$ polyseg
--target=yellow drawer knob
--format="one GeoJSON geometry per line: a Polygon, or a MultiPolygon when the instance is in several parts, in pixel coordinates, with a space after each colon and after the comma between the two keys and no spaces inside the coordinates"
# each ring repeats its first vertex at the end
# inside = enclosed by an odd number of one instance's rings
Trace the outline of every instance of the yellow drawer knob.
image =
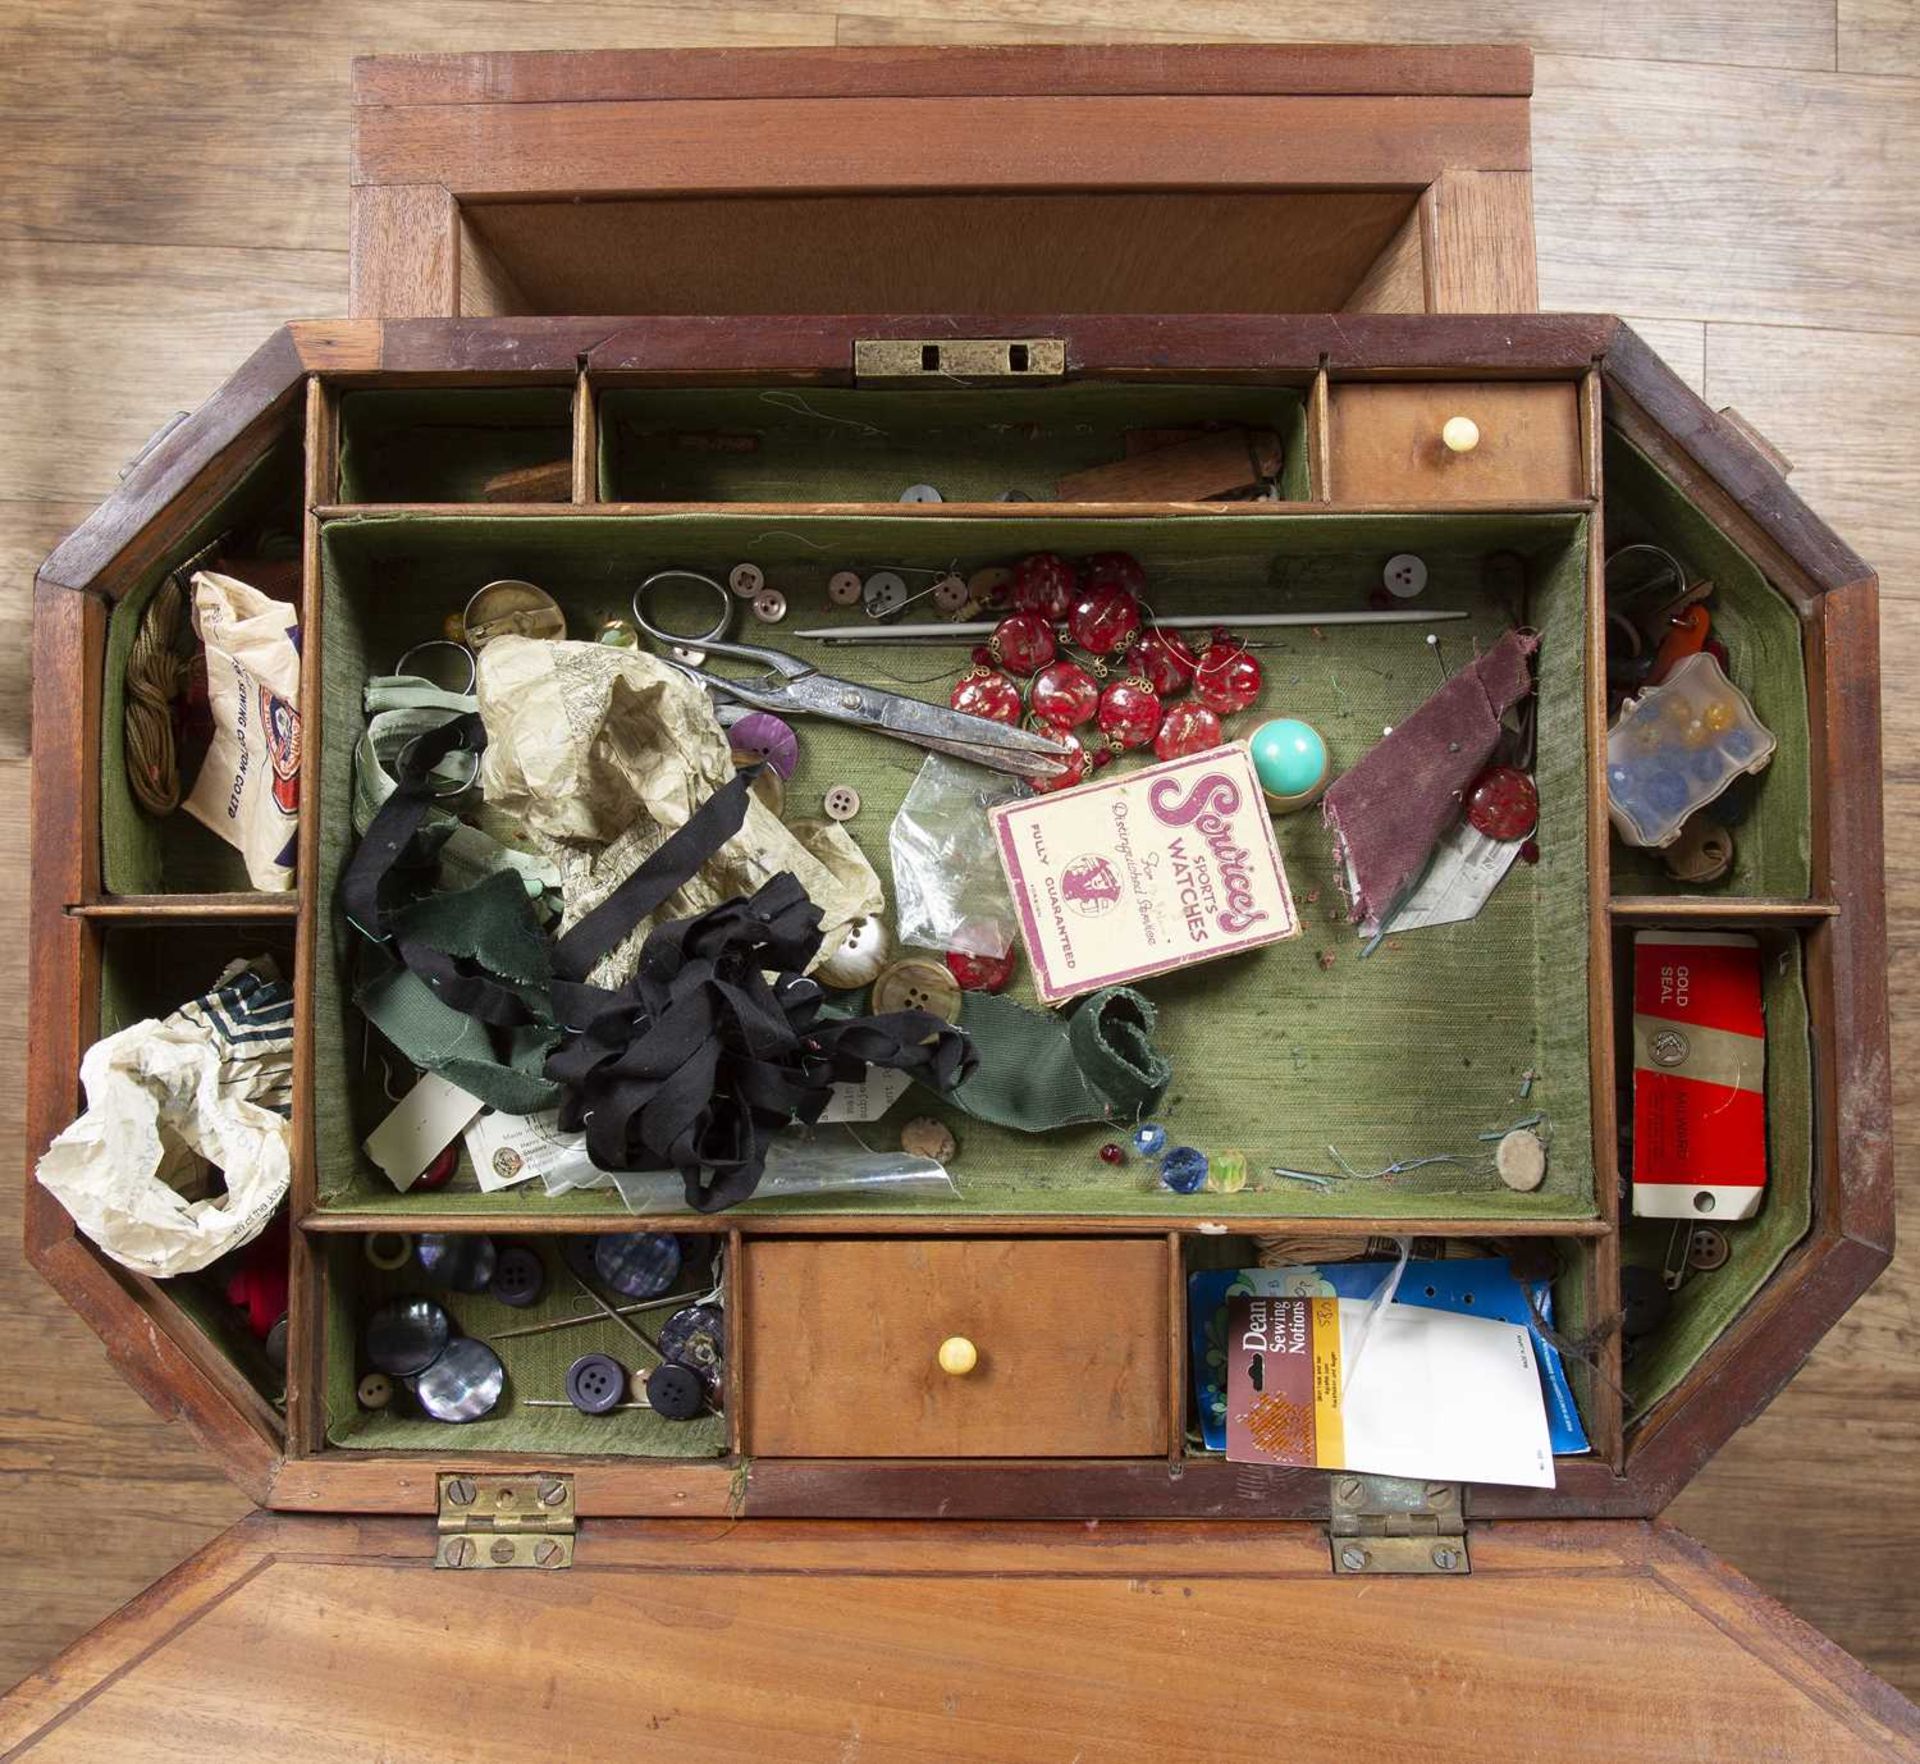
{"type": "Polygon", "coordinates": [[[978,1354],[974,1344],[963,1336],[952,1336],[943,1341],[938,1350],[937,1359],[942,1370],[951,1375],[963,1376],[971,1372],[978,1364],[978,1354]]]}
{"type": "Polygon", "coordinates": [[[1479,444],[1480,432],[1477,424],[1472,418],[1462,415],[1457,415],[1445,420],[1442,431],[1443,444],[1451,451],[1458,454],[1470,453],[1479,444]]]}

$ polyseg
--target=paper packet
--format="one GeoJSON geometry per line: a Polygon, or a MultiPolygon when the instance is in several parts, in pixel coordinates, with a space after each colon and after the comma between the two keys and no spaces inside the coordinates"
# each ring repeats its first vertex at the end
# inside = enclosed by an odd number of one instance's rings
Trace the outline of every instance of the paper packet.
{"type": "Polygon", "coordinates": [[[213,739],[184,808],[242,853],[254,889],[276,892],[293,888],[298,825],[301,739],[299,704],[300,660],[295,609],[231,577],[203,570],[192,578],[194,625],[205,647],[213,739]]]}

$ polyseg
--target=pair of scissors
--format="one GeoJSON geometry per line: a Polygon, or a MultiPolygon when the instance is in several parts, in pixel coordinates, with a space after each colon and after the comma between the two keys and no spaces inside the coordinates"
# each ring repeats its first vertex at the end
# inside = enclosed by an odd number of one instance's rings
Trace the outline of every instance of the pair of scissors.
{"type": "Polygon", "coordinates": [[[736,604],[724,583],[695,571],[672,569],[650,575],[633,591],[632,612],[636,628],[667,650],[672,664],[696,682],[740,702],[785,716],[811,714],[866,728],[1003,773],[1025,778],[1053,778],[1065,772],[1073,750],[1071,744],[916,699],[836,678],[785,652],[726,640],[736,604]],[[719,616],[702,632],[673,631],[655,619],[650,606],[662,585],[688,583],[705,590],[715,602],[719,616]],[[708,654],[757,663],[767,671],[756,678],[735,679],[707,672],[701,664],[708,654]]]}

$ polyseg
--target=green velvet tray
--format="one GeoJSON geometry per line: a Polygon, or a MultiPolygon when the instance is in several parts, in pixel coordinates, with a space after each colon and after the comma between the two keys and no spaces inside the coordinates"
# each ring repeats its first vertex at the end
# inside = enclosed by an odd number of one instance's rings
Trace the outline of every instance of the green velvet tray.
{"type": "Polygon", "coordinates": [[[1694,576],[1713,581],[1712,632],[1729,651],[1730,675],[1780,744],[1766,770],[1736,784],[1711,812],[1723,816],[1734,831],[1735,859],[1727,875],[1711,885],[1682,885],[1671,876],[1658,854],[1612,839],[1612,888],[1620,895],[1673,894],[1806,898],[1811,889],[1810,757],[1806,673],[1800,622],[1789,602],[1768,583],[1763,573],[1630,442],[1609,430],[1603,456],[1608,554],[1632,542],[1651,541],[1667,549],[1694,576]]]}
{"type": "MultiPolygon", "coordinates": [[[[326,1243],[324,1430],[330,1446],[354,1450],[485,1451],[492,1449],[550,1454],[710,1458],[726,1452],[725,1418],[714,1413],[675,1423],[638,1407],[589,1416],[571,1407],[532,1406],[528,1398],[566,1399],[566,1371],[576,1358],[590,1352],[608,1353],[630,1371],[658,1364],[620,1325],[604,1318],[572,1328],[496,1340],[496,1331],[595,1314],[597,1308],[566,1269],[555,1240],[531,1239],[547,1270],[543,1296],[530,1308],[511,1307],[488,1295],[430,1290],[423,1285],[417,1266],[389,1273],[367,1263],[360,1238],[330,1238],[326,1243]],[[460,1332],[493,1344],[507,1374],[505,1394],[491,1415],[471,1423],[449,1424],[426,1416],[403,1389],[385,1410],[361,1409],[354,1394],[363,1371],[358,1338],[367,1316],[390,1297],[424,1291],[449,1311],[460,1332]]],[[[712,1276],[689,1265],[677,1283],[690,1300],[711,1288],[712,1276]]],[[[673,1308],[663,1306],[631,1320],[651,1340],[673,1308]]]]}
{"type": "Polygon", "coordinates": [[[481,500],[484,483],[498,473],[570,459],[572,448],[571,388],[557,387],[364,390],[347,392],[340,401],[340,498],[347,502],[464,502],[481,500]]]}
{"type": "MultiPolygon", "coordinates": [[[[1363,607],[1387,554],[1417,548],[1432,568],[1429,605],[1467,608],[1471,618],[1442,626],[1444,657],[1456,665],[1497,639],[1519,615],[1481,588],[1481,560],[1490,548],[1516,548],[1531,559],[1531,623],[1542,633],[1539,864],[1519,865],[1476,922],[1394,938],[1367,960],[1342,908],[1327,836],[1313,812],[1281,821],[1281,845],[1307,930],[1289,943],[1149,983],[1176,1075],[1162,1117],[1178,1141],[1247,1152],[1254,1179],[1241,1195],[1172,1196],[1140,1162],[1114,1170],[1096,1155],[1111,1130],[1085,1127],[1035,1139],[973,1122],[914,1092],[867,1135],[882,1145],[909,1113],[947,1114],[962,1144],[951,1211],[1013,1215],[1083,1214],[1244,1219],[1440,1215],[1466,1220],[1575,1220],[1593,1216],[1587,1025],[1587,884],[1581,703],[1584,518],[1573,514],[1338,515],[1281,513],[1081,521],[871,517],[366,515],[330,521],[324,539],[324,719],[309,798],[322,817],[316,893],[331,902],[349,845],[350,752],[361,728],[360,687],[493,575],[521,575],[549,589],[585,635],[651,570],[673,564],[719,571],[751,558],[789,595],[794,624],[830,621],[823,578],[842,564],[965,569],[1047,546],[1072,554],[1121,547],[1142,557],[1160,610],[1363,607]],[[1547,1184],[1518,1196],[1497,1181],[1481,1137],[1537,1110],[1548,1114],[1554,1145],[1547,1184]],[[1440,1152],[1472,1161],[1323,1191],[1267,1174],[1273,1164],[1328,1170],[1331,1145],[1359,1171],[1440,1152]]],[[[494,1210],[621,1214],[612,1195],[484,1197],[462,1183],[430,1196],[398,1196],[358,1150],[387,1105],[376,1074],[362,1071],[360,1021],[346,993],[352,933],[329,913],[316,980],[315,1111],[322,1210],[494,1210]]],[[[1242,735],[1270,714],[1300,714],[1322,728],[1342,769],[1432,693],[1441,676],[1422,624],[1270,632],[1265,699],[1235,724],[1242,735]]],[[[887,879],[887,828],[922,759],[918,750],[839,725],[802,725],[803,761],[788,787],[789,815],[806,815],[832,782],[853,783],[866,803],[851,829],[887,879]]],[[[814,655],[828,670],[942,699],[965,652],[862,648],[814,655]]],[[[806,1209],[855,1216],[861,1203],[829,1200],[806,1209]]]]}
{"type": "Polygon", "coordinates": [[[877,390],[839,388],[613,389],[599,396],[599,494],[604,501],[887,502],[916,484],[931,484],[947,502],[995,500],[1007,492],[1047,502],[1062,475],[1120,460],[1128,429],[1179,429],[1210,422],[1239,423],[1278,431],[1283,444],[1282,495],[1300,501],[1309,494],[1303,394],[1284,387],[1072,383],[1050,387],[877,390]]]}

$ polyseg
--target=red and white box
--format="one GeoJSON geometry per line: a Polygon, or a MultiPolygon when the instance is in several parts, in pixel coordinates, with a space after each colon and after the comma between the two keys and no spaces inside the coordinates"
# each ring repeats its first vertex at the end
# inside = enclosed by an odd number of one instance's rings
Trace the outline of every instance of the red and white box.
{"type": "Polygon", "coordinates": [[[1761,1206],[1766,1181],[1765,1036],[1759,945],[1749,934],[1653,930],[1636,934],[1634,955],[1634,1093],[1632,1209],[1635,1217],[1735,1221],[1751,1218],[1761,1206]]]}
{"type": "Polygon", "coordinates": [[[1300,929],[1271,821],[1246,745],[1236,744],[1152,766],[1106,781],[1025,799],[989,811],[1039,997],[1048,1004],[1293,937],[1300,929]]]}

